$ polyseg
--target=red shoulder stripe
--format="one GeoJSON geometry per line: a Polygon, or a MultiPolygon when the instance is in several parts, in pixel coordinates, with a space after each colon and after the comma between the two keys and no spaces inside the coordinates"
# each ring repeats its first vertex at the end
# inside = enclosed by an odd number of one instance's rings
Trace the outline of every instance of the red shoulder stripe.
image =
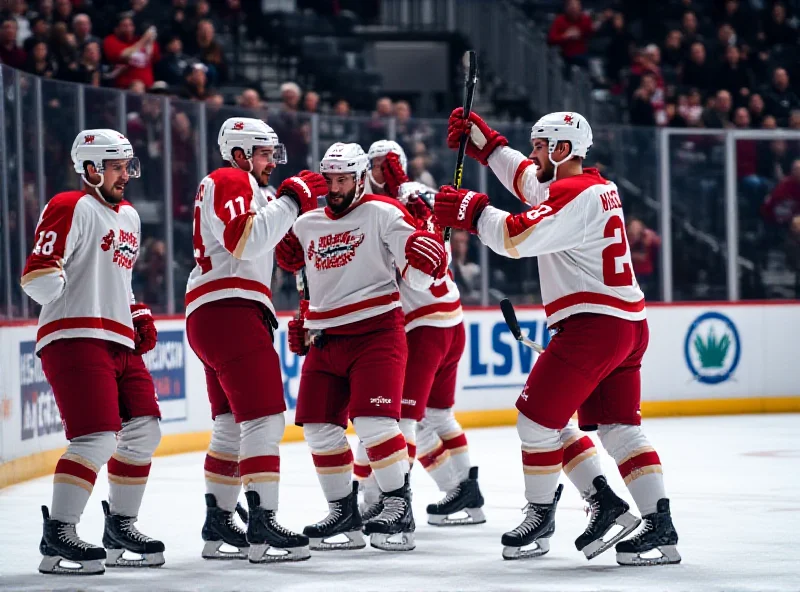
{"type": "Polygon", "coordinates": [[[51,199],[46,206],[41,220],[37,226],[34,238],[34,250],[28,258],[23,273],[23,277],[32,271],[48,268],[56,268],[60,266],[60,261],[64,259],[67,238],[72,227],[75,209],[78,203],[85,193],[81,191],[72,191],[58,194],[51,199]]]}

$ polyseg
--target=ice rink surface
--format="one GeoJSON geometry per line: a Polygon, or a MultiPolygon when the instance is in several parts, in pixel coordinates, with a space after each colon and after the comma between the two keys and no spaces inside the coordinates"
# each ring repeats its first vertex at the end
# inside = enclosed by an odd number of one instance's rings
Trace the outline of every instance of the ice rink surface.
{"type": "MultiPolygon", "coordinates": [[[[440,497],[432,481],[418,465],[413,471],[414,509],[417,522],[417,549],[409,553],[388,553],[372,549],[334,553],[314,553],[308,562],[256,566],[243,562],[203,561],[200,531],[204,517],[203,453],[155,459],[139,522],[142,531],[166,542],[166,564],[162,569],[109,570],[101,577],[58,577],[38,574],[41,504],[50,504],[51,479],[45,478],[0,490],[0,589],[12,591],[215,591],[425,590],[668,591],[800,591],[800,493],[800,415],[748,416],[649,420],[643,425],[662,459],[683,561],[681,565],[634,568],[617,566],[612,549],[589,563],[572,545],[587,524],[582,503],[575,489],[568,483],[558,509],[556,530],[549,555],[524,561],[504,561],[501,556],[500,534],[518,525],[524,503],[519,444],[514,428],[473,429],[468,434],[473,463],[480,465],[480,482],[486,501],[487,524],[478,527],[438,528],[426,525],[424,506],[440,497]]],[[[296,530],[323,517],[327,511],[305,443],[283,446],[280,522],[296,530]]],[[[98,545],[102,535],[101,501],[108,492],[103,470],[78,530],[82,537],[98,545]]],[[[631,502],[613,462],[601,451],[612,487],[631,502]]]]}

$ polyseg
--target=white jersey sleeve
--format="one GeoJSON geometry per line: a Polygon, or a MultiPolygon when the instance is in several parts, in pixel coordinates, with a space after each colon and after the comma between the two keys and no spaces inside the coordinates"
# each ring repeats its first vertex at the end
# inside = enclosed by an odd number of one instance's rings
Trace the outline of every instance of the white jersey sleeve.
{"type": "Polygon", "coordinates": [[[531,206],[535,206],[547,199],[547,189],[550,183],[540,183],[536,177],[536,168],[532,161],[519,152],[507,146],[503,146],[493,151],[488,160],[489,165],[495,175],[508,190],[524,203],[531,206]]]}

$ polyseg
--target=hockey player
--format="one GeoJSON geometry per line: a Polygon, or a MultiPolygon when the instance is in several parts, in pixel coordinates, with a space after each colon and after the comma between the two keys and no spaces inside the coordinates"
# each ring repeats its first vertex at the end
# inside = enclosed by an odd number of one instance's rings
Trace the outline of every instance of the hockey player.
{"type": "Polygon", "coordinates": [[[381,195],[390,197],[397,198],[397,195],[392,195],[390,188],[387,184],[382,165],[387,155],[391,153],[396,154],[399,160],[399,165],[405,173],[407,170],[407,157],[402,147],[396,142],[392,140],[384,139],[373,142],[370,147],[367,154],[369,160],[367,178],[365,189],[365,194],[381,195]]]}
{"type": "Polygon", "coordinates": [[[272,342],[276,322],[269,286],[272,277],[273,249],[290,228],[299,214],[315,208],[317,197],[328,192],[323,178],[318,174],[305,171],[279,185],[276,199],[266,191],[271,171],[287,160],[285,150],[272,128],[258,119],[232,118],[224,122],[217,138],[222,158],[232,166],[214,171],[200,183],[195,204],[193,243],[196,266],[189,277],[185,299],[188,342],[204,365],[213,421],[212,437],[205,463],[207,517],[201,534],[206,542],[202,554],[207,559],[248,558],[252,562],[297,561],[309,558],[308,537],[286,530],[276,522],[280,471],[279,443],[283,435],[285,405],[279,361],[272,342]],[[246,535],[234,522],[234,511],[242,484],[250,511],[246,535]],[[222,550],[223,543],[238,549],[235,553],[222,550]],[[278,551],[269,554],[270,546],[278,551]]]}
{"type": "MultiPolygon", "coordinates": [[[[400,287],[409,356],[406,368],[401,411],[400,428],[408,444],[409,459],[412,464],[418,449],[420,463],[429,473],[445,496],[440,502],[427,505],[428,524],[443,526],[484,523],[485,519],[482,509],[483,501],[477,481],[477,467],[471,467],[466,437],[453,412],[458,364],[464,350],[465,336],[459,290],[449,274],[433,283],[429,290],[419,292],[400,282],[400,287]],[[454,518],[452,514],[463,513],[467,516],[454,518]]],[[[433,223],[431,210],[421,197],[422,192],[432,196],[436,191],[420,183],[410,182],[407,176],[405,154],[397,143],[382,139],[370,146],[370,172],[368,182],[378,178],[386,195],[399,199],[415,219],[417,228],[441,235],[441,230],[433,223]]],[[[382,506],[376,481],[364,448],[360,443],[356,453],[354,470],[363,487],[366,507],[361,518],[369,519],[378,513],[382,506]]]]}
{"type": "Polygon", "coordinates": [[[157,567],[164,564],[164,544],[141,533],[135,526],[154,452],[160,440],[160,414],[153,382],[141,356],[156,346],[157,332],[150,310],[143,304],[134,304],[130,275],[141,245],[141,227],[137,212],[123,197],[128,180],[139,177],[140,166],[129,141],[122,134],[106,128],[79,132],[70,151],[74,168],[84,182],[81,190],[56,194],[46,205],[36,229],[36,242],[20,281],[25,292],[42,307],[38,326],[36,350],[60,412],[69,444],[56,466],[51,511],[42,505],[44,522],[39,572],[61,574],[102,574],[105,566],[157,567]],[[103,549],[80,539],[75,529],[88,501],[101,466],[108,464],[109,501],[101,503],[106,516],[103,549]],[[124,550],[140,555],[140,559],[122,559],[124,550]]]}
{"type": "Polygon", "coordinates": [[[382,513],[363,524],[363,532],[370,536],[373,547],[388,551],[414,549],[414,521],[410,503],[407,444],[398,426],[407,353],[402,310],[395,268],[414,289],[425,290],[446,272],[446,255],[443,243],[434,234],[416,230],[413,219],[396,200],[363,194],[368,166],[367,156],[357,144],[335,144],[328,149],[319,166],[328,184],[327,207],[301,216],[276,252],[280,266],[292,272],[306,266],[311,302],[301,304],[301,318],[289,323],[289,347],[299,355],[308,354],[303,366],[296,410],[296,422],[303,427],[330,511],[324,520],[305,529],[314,549],[362,548],[365,544],[361,535],[362,523],[357,504],[357,485],[352,482],[353,456],[344,432],[349,418],[363,444],[384,499],[382,513]],[[342,533],[348,538],[345,544],[327,540],[342,533]],[[315,337],[310,351],[305,339],[311,330],[315,337]],[[399,543],[389,539],[399,534],[399,543]]]}
{"type": "MultiPolygon", "coordinates": [[[[549,328],[556,333],[533,368],[516,405],[520,412],[517,427],[522,443],[528,515],[520,526],[503,536],[504,557],[518,558],[521,547],[535,542],[541,554],[549,548],[548,538],[554,533],[554,511],[562,489],[557,483],[564,456],[560,433],[576,409],[582,429],[597,429],[601,441],[616,463],[646,523],[637,535],[616,545],[618,564],[637,565],[679,562],[678,537],[672,523],[660,461],[640,427],[640,366],[649,338],[644,299],[633,272],[619,194],[615,184],[602,178],[596,169],[582,167],[592,140],[591,127],[578,113],[552,113],[539,120],[532,128],[530,160],[507,146],[509,142],[473,112],[466,121],[458,108],[450,117],[447,143],[454,148],[463,134],[468,135],[467,154],[490,167],[509,190],[535,208],[514,216],[491,206],[487,195],[444,186],[436,196],[435,213],[440,224],[472,231],[495,252],[508,257],[539,256],[542,292],[549,328]],[[657,549],[661,556],[650,559],[642,555],[657,549]]],[[[624,518],[623,531],[631,527],[627,512],[616,519],[607,513],[593,514],[590,525],[605,518],[610,526],[624,518]]],[[[604,495],[609,491],[603,486],[594,496],[604,495]]]]}

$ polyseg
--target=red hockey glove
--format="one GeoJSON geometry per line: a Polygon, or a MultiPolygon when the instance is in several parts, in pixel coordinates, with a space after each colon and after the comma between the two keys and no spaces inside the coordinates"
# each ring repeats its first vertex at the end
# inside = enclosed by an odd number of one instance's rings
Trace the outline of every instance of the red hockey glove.
{"type": "Polygon", "coordinates": [[[304,250],[299,240],[291,229],[277,245],[275,251],[278,264],[283,270],[292,273],[296,273],[305,266],[304,250]]]}
{"type": "Polygon", "coordinates": [[[277,193],[278,197],[286,196],[292,199],[299,206],[299,215],[317,208],[318,198],[326,195],[328,191],[326,182],[324,178],[321,174],[308,171],[301,171],[298,175],[284,180],[278,188],[277,193]]]}
{"type": "Polygon", "coordinates": [[[400,185],[409,181],[408,177],[401,165],[400,158],[395,152],[389,152],[381,164],[381,170],[383,174],[385,183],[385,187],[391,197],[397,199],[400,185]]]}
{"type": "Polygon", "coordinates": [[[134,327],[135,337],[134,336],[135,345],[134,354],[141,355],[150,351],[156,346],[157,340],[157,331],[151,311],[147,305],[141,304],[135,304],[130,307],[134,327]]]}
{"type": "Polygon", "coordinates": [[[415,231],[408,239],[405,246],[405,254],[408,265],[436,279],[444,278],[447,268],[447,256],[444,244],[440,237],[426,231],[415,231]]]}
{"type": "Polygon", "coordinates": [[[306,312],[307,312],[309,303],[308,300],[301,300],[300,305],[299,318],[289,321],[287,334],[288,338],[289,348],[292,352],[299,356],[305,356],[309,350],[307,343],[307,335],[308,331],[303,327],[306,312]]]}
{"type": "Polygon", "coordinates": [[[451,186],[443,186],[435,196],[434,215],[436,223],[442,226],[460,228],[477,235],[477,227],[478,219],[489,202],[488,195],[464,189],[457,190],[451,186]]]}
{"type": "Polygon", "coordinates": [[[491,128],[486,123],[477,113],[471,112],[468,120],[464,120],[463,107],[458,107],[451,113],[448,123],[447,145],[454,150],[458,150],[459,145],[462,135],[469,134],[469,140],[466,146],[466,154],[487,167],[489,157],[496,148],[509,145],[507,139],[491,128]]]}

